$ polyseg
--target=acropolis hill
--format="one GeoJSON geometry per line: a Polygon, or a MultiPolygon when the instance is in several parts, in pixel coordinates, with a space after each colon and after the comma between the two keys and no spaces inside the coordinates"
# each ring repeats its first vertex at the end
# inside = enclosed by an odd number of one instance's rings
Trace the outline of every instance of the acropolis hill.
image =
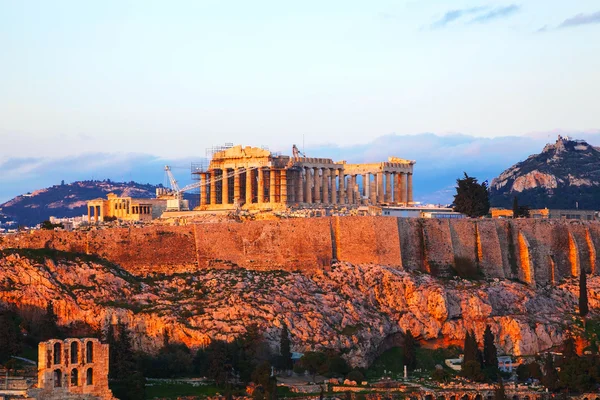
{"type": "Polygon", "coordinates": [[[282,321],[289,325],[295,349],[302,351],[322,347],[345,349],[350,363],[364,365],[398,340],[407,328],[431,347],[459,343],[467,329],[474,329],[480,340],[486,324],[490,324],[503,351],[516,354],[533,354],[553,347],[562,341],[577,303],[577,277],[583,269],[590,273],[588,284],[591,313],[596,313],[600,305],[596,250],[600,244],[600,224],[595,222],[403,219],[388,217],[328,217],[318,218],[209,223],[175,227],[157,226],[100,229],[83,232],[44,231],[3,237],[0,247],[4,249],[0,262],[1,297],[8,303],[44,307],[53,298],[62,325],[81,320],[97,328],[118,316],[133,328],[138,348],[159,348],[165,326],[172,330],[172,338],[195,348],[214,339],[229,339],[243,332],[249,322],[261,323],[268,337],[276,343],[282,321]]]}

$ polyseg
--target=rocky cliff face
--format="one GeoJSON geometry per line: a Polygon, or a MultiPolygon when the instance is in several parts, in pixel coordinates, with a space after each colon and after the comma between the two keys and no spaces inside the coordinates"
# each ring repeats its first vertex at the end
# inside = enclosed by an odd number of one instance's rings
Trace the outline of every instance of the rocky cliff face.
{"type": "MultiPolygon", "coordinates": [[[[230,339],[242,332],[248,324],[255,322],[264,327],[267,336],[276,346],[281,322],[285,321],[290,329],[295,350],[302,351],[324,347],[347,350],[346,357],[355,364],[365,365],[387,347],[397,342],[399,335],[409,329],[422,340],[442,345],[462,341],[466,329],[474,329],[480,341],[486,324],[490,324],[503,351],[516,354],[530,354],[550,348],[562,341],[568,315],[576,310],[577,283],[575,278],[566,279],[553,287],[537,288],[512,281],[493,279],[470,281],[459,279],[440,279],[421,272],[410,272],[401,268],[370,264],[334,263],[329,270],[315,269],[311,274],[276,270],[261,271],[239,268],[228,270],[209,269],[167,274],[135,276],[116,265],[96,257],[54,251],[52,250],[4,250],[0,255],[0,300],[23,307],[30,305],[43,307],[52,299],[61,324],[83,321],[98,328],[117,318],[126,321],[133,330],[137,347],[148,350],[155,349],[162,343],[162,331],[168,326],[174,339],[195,347],[214,339],[230,339]]],[[[596,314],[600,307],[600,278],[593,276],[589,280],[591,311],[596,314]]]]}
{"type": "Polygon", "coordinates": [[[598,198],[600,191],[600,151],[584,141],[570,139],[559,136],[556,143],[546,145],[541,153],[533,155],[508,169],[492,181],[490,186],[492,206],[510,207],[513,196],[517,196],[522,204],[526,204],[533,208],[575,208],[577,201],[579,208],[587,209],[598,209],[600,202],[598,198]]]}

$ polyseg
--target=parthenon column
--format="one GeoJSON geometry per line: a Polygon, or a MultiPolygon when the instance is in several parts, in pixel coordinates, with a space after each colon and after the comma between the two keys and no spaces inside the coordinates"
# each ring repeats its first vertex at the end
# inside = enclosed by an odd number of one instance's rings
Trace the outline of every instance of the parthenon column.
{"type": "Polygon", "coordinates": [[[208,192],[207,183],[207,174],[205,173],[201,173],[200,176],[201,183],[200,190],[200,205],[203,206],[207,204],[207,196],[208,192]]]}
{"type": "Polygon", "coordinates": [[[390,172],[385,172],[385,195],[384,200],[386,203],[390,203],[392,199],[391,175],[390,172]]]}
{"type": "Polygon", "coordinates": [[[252,204],[253,193],[252,174],[252,169],[248,168],[246,168],[246,184],[245,201],[246,205],[252,204]]]}
{"type": "Polygon", "coordinates": [[[370,203],[374,205],[375,204],[377,203],[377,175],[374,175],[373,180],[369,182],[369,189],[370,191],[369,195],[370,203]]]}
{"type": "Polygon", "coordinates": [[[414,203],[413,202],[413,193],[412,180],[413,174],[411,173],[409,173],[407,177],[407,200],[408,204],[414,203]]]}
{"type": "Polygon", "coordinates": [[[312,184],[313,180],[312,179],[311,172],[312,168],[305,168],[305,193],[306,203],[311,204],[312,204],[312,184]]]}
{"type": "Polygon", "coordinates": [[[298,178],[297,182],[296,183],[297,187],[296,194],[296,202],[299,203],[303,203],[304,201],[304,177],[304,169],[302,168],[297,172],[298,178]]]}
{"type": "Polygon", "coordinates": [[[399,191],[400,193],[399,202],[406,205],[407,199],[407,185],[406,183],[407,179],[407,175],[406,173],[402,173],[400,174],[399,185],[399,191]]]}
{"type": "Polygon", "coordinates": [[[212,169],[210,173],[211,180],[210,183],[210,204],[215,206],[217,197],[216,188],[216,169],[212,169]]]}
{"type": "Polygon", "coordinates": [[[264,187],[265,187],[264,182],[264,172],[263,168],[258,168],[258,181],[257,196],[257,200],[258,204],[262,204],[264,201],[264,197],[265,192],[264,187]]]}
{"type": "Polygon", "coordinates": [[[393,173],[394,189],[394,200],[393,198],[394,203],[399,204],[401,200],[400,199],[401,195],[400,194],[400,174],[396,172],[393,173]]]}
{"type": "Polygon", "coordinates": [[[384,200],[384,176],[383,172],[379,172],[378,174],[377,172],[377,187],[378,185],[377,192],[377,203],[382,203],[384,200]]]}
{"type": "Polygon", "coordinates": [[[331,180],[331,203],[333,204],[337,204],[337,192],[336,177],[337,173],[335,169],[331,169],[333,170],[330,170],[331,180]]]}
{"type": "Polygon", "coordinates": [[[269,177],[269,202],[273,205],[276,201],[276,173],[275,169],[272,167],[270,168],[269,177]]]}
{"type": "Polygon", "coordinates": [[[348,180],[346,190],[347,204],[354,204],[354,200],[353,195],[354,188],[352,182],[352,175],[348,175],[348,180]]]}
{"type": "Polygon", "coordinates": [[[229,191],[228,182],[229,180],[227,174],[228,176],[228,169],[226,169],[228,168],[222,169],[222,181],[221,179],[222,185],[222,204],[229,204],[229,191]]]}
{"type": "Polygon", "coordinates": [[[280,203],[285,204],[283,205],[287,204],[287,176],[286,171],[287,170],[284,169],[280,170],[280,203]]]}
{"type": "Polygon", "coordinates": [[[345,204],[346,200],[345,199],[345,183],[344,181],[345,177],[344,170],[339,168],[338,173],[339,194],[339,203],[341,204],[345,204]]]}
{"type": "Polygon", "coordinates": [[[241,172],[240,168],[235,168],[234,171],[234,203],[236,206],[239,205],[241,200],[240,187],[241,172]]]}
{"type": "Polygon", "coordinates": [[[362,197],[368,199],[369,197],[369,186],[370,174],[367,173],[362,175],[362,197]]]}
{"type": "Polygon", "coordinates": [[[331,171],[327,168],[322,169],[322,177],[323,197],[322,202],[326,204],[330,204],[329,197],[329,181],[330,175],[329,171],[331,171]]]}
{"type": "Polygon", "coordinates": [[[91,210],[89,205],[87,206],[88,212],[88,223],[91,222],[91,210]]]}
{"type": "Polygon", "coordinates": [[[314,168],[314,202],[316,203],[320,203],[321,201],[321,188],[320,179],[319,168],[315,167],[314,168]]]}
{"type": "Polygon", "coordinates": [[[353,204],[360,204],[360,193],[358,189],[357,182],[357,175],[352,175],[351,179],[351,183],[353,196],[353,204]]]}

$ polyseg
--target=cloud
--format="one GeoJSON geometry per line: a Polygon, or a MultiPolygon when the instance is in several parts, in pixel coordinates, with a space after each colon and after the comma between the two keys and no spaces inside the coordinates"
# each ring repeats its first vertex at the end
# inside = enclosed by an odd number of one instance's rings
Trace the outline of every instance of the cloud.
{"type": "Polygon", "coordinates": [[[503,7],[496,8],[476,17],[469,22],[472,23],[486,23],[493,20],[510,16],[514,14],[520,10],[520,6],[515,4],[511,4],[511,5],[503,7]]]}
{"type": "Polygon", "coordinates": [[[441,28],[454,21],[466,15],[479,13],[489,9],[489,7],[475,7],[471,8],[451,10],[445,13],[443,17],[439,20],[432,24],[432,28],[441,28]]]}
{"type": "Polygon", "coordinates": [[[483,6],[461,9],[450,10],[444,14],[442,18],[432,24],[432,29],[442,28],[451,23],[467,16],[474,16],[468,23],[486,23],[493,20],[510,16],[520,10],[520,6],[512,3],[511,5],[492,8],[488,6],[483,6]]]}
{"type": "Polygon", "coordinates": [[[600,11],[593,13],[589,14],[581,13],[573,17],[567,19],[560,24],[557,28],[562,28],[578,26],[582,25],[595,24],[600,23],[600,11]]]}

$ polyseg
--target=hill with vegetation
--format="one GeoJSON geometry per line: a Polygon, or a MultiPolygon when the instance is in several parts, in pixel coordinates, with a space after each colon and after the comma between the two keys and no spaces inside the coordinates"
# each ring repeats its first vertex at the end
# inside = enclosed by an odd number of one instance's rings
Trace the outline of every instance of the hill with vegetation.
{"type": "Polygon", "coordinates": [[[0,205],[0,214],[5,221],[15,221],[17,225],[34,226],[52,216],[57,217],[73,217],[87,214],[87,201],[97,198],[105,198],[108,193],[114,193],[120,196],[130,196],[136,198],[155,198],[155,191],[158,186],[150,184],[142,184],[134,182],[113,182],[109,180],[90,180],[88,181],[77,181],[72,183],[56,185],[18,196],[0,205]]]}
{"type": "Polygon", "coordinates": [[[600,149],[589,144],[582,140],[576,140],[559,136],[555,144],[547,144],[541,153],[532,155],[525,160],[514,165],[495,178],[490,185],[490,201],[492,206],[499,207],[511,207],[514,197],[518,198],[519,204],[526,205],[533,208],[570,209],[600,209],[600,149]]]}

